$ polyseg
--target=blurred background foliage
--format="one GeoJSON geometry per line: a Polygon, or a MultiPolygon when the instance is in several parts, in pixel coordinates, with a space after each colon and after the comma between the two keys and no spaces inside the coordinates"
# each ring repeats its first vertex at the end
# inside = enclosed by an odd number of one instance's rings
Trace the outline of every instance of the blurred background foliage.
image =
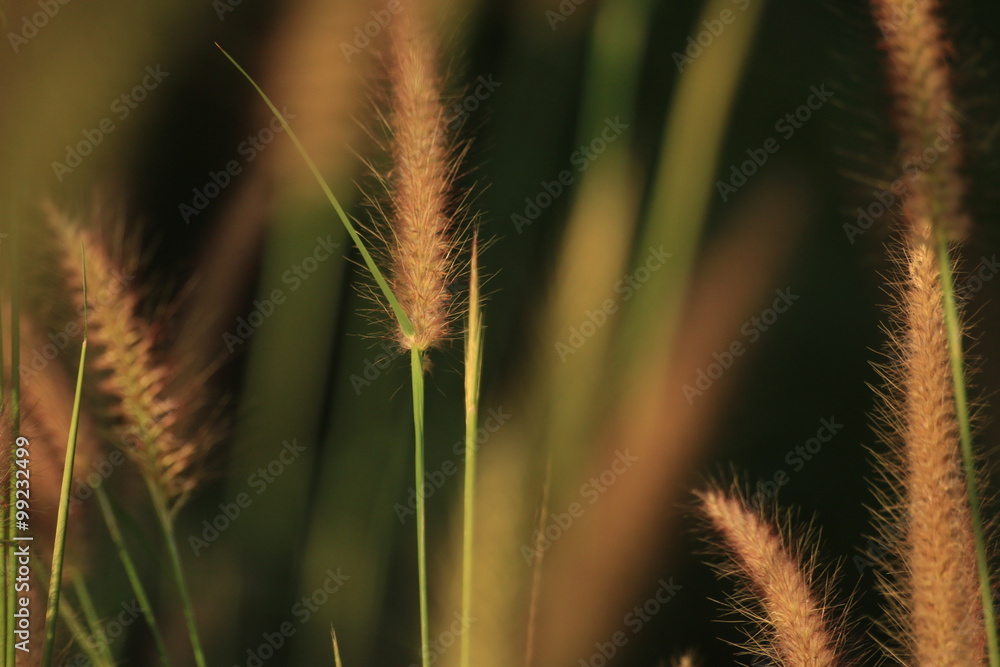
{"type": "MultiPolygon", "coordinates": [[[[600,664],[598,644],[623,629],[630,638],[612,664],[653,665],[693,648],[707,665],[733,663],[739,627],[716,620],[730,584],[714,580],[691,522],[689,489],[736,474],[754,494],[784,471],[779,501],[822,526],[822,561],[840,565],[840,592],[869,614],[878,612],[871,568],[854,558],[865,545],[870,494],[874,369],[884,342],[887,215],[853,241],[843,228],[894,178],[875,28],[863,2],[583,0],[433,1],[426,4],[446,48],[443,63],[453,104],[467,106],[455,126],[467,146],[461,176],[482,237],[492,241],[480,260],[489,278],[482,406],[510,417],[483,442],[474,644],[477,665],[523,664],[529,615],[535,620],[534,665],[600,664]],[[546,551],[536,594],[521,548],[531,543],[548,477],[550,514],[565,513],[584,483],[628,447],[640,460],[546,551]],[[563,363],[558,347],[609,297],[621,308],[563,363]],[[672,257],[625,303],[613,287],[660,246],[672,257]],[[773,137],[779,149],[724,201],[717,184],[773,137]],[[670,579],[683,588],[634,634],[624,619],[670,579]],[[746,349],[704,393],[690,401],[684,391],[735,342],[746,349]],[[751,340],[744,325],[767,308],[781,288],[799,296],[791,308],[751,340]],[[816,434],[824,418],[844,427],[797,471],[786,456],[816,434]],[[775,124],[805,103],[814,86],[835,93],[788,137],[775,124]],[[612,118],[628,127],[580,172],[573,153],[599,135],[612,118]],[[527,225],[528,208],[565,169],[574,181],[527,225]],[[705,33],[710,43],[680,72],[676,55],[705,33]],[[725,9],[736,17],[716,37],[705,23],[725,9]]],[[[363,198],[378,189],[362,161],[379,162],[382,33],[354,41],[387,3],[355,0],[11,2],[2,6],[9,49],[0,49],[0,185],[7,224],[36,225],[43,200],[86,218],[95,200],[119,206],[141,255],[136,282],[149,317],[167,317],[159,332],[189,381],[216,370],[201,390],[226,413],[224,442],[213,452],[205,484],[180,519],[180,535],[196,534],[240,493],[252,489],[253,503],[199,554],[185,553],[210,664],[241,664],[286,620],[297,630],[267,664],[331,664],[328,629],[336,626],[345,666],[416,662],[416,596],[413,522],[398,518],[411,487],[412,439],[405,358],[388,353],[357,286],[367,284],[340,226],[285,136],[269,136],[267,110],[213,44],[218,42],[254,74],[287,116],[351,215],[366,222],[377,212],[363,198]],[[277,288],[288,298],[243,343],[227,338],[277,288]],[[115,126],[70,173],[52,169],[106,117],[115,126]],[[349,580],[303,623],[295,604],[322,587],[331,570],[349,580]],[[305,448],[258,496],[250,476],[274,462],[292,439],[305,448]],[[287,273],[316,249],[319,237],[341,246],[297,284],[287,273]],[[168,73],[126,112],[113,104],[147,77],[147,66],[168,73]],[[197,197],[232,160],[240,169],[202,208],[197,197]],[[26,22],[44,5],[56,10],[30,38],[26,22]]],[[[996,255],[997,42],[1000,14],[994,2],[950,2],[975,230],[963,256],[973,271],[996,255]]],[[[462,466],[451,447],[462,439],[461,345],[433,352],[428,388],[428,472],[462,466]]],[[[452,622],[461,474],[454,474],[430,497],[433,638],[452,622]]],[[[996,283],[968,290],[984,399],[998,383],[996,283]]],[[[80,562],[108,610],[130,596],[123,576],[99,539],[80,562]]],[[[138,626],[118,649],[123,664],[150,664],[150,637],[138,626]]],[[[180,618],[164,586],[169,633],[184,647],[180,618]]],[[[980,446],[991,453],[996,427],[984,418],[980,446]]],[[[85,508],[78,520],[100,527],[95,508],[85,508]]]]}

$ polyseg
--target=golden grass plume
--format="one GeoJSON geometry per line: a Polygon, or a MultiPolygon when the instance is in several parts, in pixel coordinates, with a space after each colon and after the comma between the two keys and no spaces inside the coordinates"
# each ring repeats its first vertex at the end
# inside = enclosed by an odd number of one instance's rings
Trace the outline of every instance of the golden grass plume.
{"type": "Polygon", "coordinates": [[[443,82],[438,72],[438,49],[432,33],[425,29],[416,6],[406,6],[389,26],[390,48],[388,63],[390,94],[388,121],[393,168],[388,179],[391,227],[390,256],[390,284],[413,328],[412,336],[399,329],[397,337],[402,349],[428,350],[448,338],[455,305],[449,288],[456,272],[459,249],[456,229],[452,218],[456,196],[455,177],[460,155],[449,132],[445,106],[442,101],[443,82]]]}
{"type": "MultiPolygon", "coordinates": [[[[172,367],[156,349],[156,331],[139,315],[139,299],[133,288],[105,291],[107,303],[88,308],[91,371],[87,374],[100,397],[107,399],[112,423],[109,438],[126,453],[159,488],[171,509],[178,509],[197,485],[212,438],[211,428],[190,428],[184,416],[194,414],[196,402],[192,393],[178,394],[172,367]]],[[[135,268],[118,263],[92,233],[51,206],[46,206],[46,213],[51,226],[55,230],[67,286],[79,313],[83,306],[81,245],[86,256],[88,275],[95,284],[115,285],[115,274],[127,274],[135,268]]]]}
{"type": "Polygon", "coordinates": [[[722,565],[721,572],[743,579],[752,593],[747,604],[737,605],[761,630],[760,634],[751,636],[750,651],[761,654],[786,667],[832,667],[841,664],[842,644],[840,624],[823,595],[816,592],[816,575],[810,558],[805,564],[788,546],[780,533],[745,504],[740,498],[717,489],[709,489],[698,494],[701,512],[721,535],[732,562],[722,565]]]}
{"type": "Polygon", "coordinates": [[[917,665],[982,665],[986,658],[986,638],[979,591],[972,510],[960,448],[960,430],[946,318],[942,260],[948,260],[938,235],[961,240],[970,225],[963,208],[964,182],[959,170],[962,154],[953,117],[950,69],[946,60],[952,50],[938,16],[939,6],[935,1],[904,3],[893,0],[872,0],[873,13],[882,31],[888,80],[893,99],[892,118],[900,138],[900,168],[914,175],[902,203],[902,249],[899,258],[898,330],[890,342],[896,361],[882,368],[889,389],[883,393],[882,430],[893,451],[883,459],[887,488],[880,493],[884,508],[879,520],[883,541],[891,546],[881,581],[889,602],[888,624],[903,644],[902,655],[917,665]],[[919,160],[920,170],[913,172],[910,165],[919,160]],[[941,141],[947,133],[951,143],[941,141]]]}

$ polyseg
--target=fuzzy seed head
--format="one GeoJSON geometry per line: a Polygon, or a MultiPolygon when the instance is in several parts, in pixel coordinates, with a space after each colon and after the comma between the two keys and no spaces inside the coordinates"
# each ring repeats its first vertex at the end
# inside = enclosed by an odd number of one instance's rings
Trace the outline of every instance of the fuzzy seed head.
{"type": "Polygon", "coordinates": [[[985,664],[985,634],[979,595],[972,520],[963,470],[948,347],[937,245],[924,194],[916,193],[904,203],[907,237],[904,257],[906,277],[901,298],[903,330],[894,343],[900,360],[898,367],[888,371],[889,381],[899,391],[885,411],[889,415],[888,432],[898,448],[887,472],[895,499],[887,503],[891,509],[886,523],[906,538],[895,542],[899,566],[887,586],[895,608],[893,624],[897,627],[915,664],[949,666],[985,664]]]}
{"type": "Polygon", "coordinates": [[[57,235],[66,280],[78,313],[85,312],[82,278],[81,245],[86,256],[88,285],[111,286],[118,285],[120,289],[102,289],[100,303],[96,300],[94,291],[90,291],[88,301],[88,341],[92,351],[88,360],[93,369],[84,377],[96,378],[96,392],[111,404],[108,409],[113,423],[109,437],[163,492],[169,506],[176,508],[185,501],[198,482],[200,467],[208,442],[204,436],[186,437],[181,422],[181,402],[169,391],[174,377],[170,367],[154,353],[154,336],[150,327],[138,314],[138,300],[134,290],[120,286],[119,276],[131,272],[127,267],[117,265],[91,233],[67,219],[50,207],[48,213],[50,222],[57,235]]]}
{"type": "Polygon", "coordinates": [[[449,286],[454,274],[457,251],[449,211],[454,184],[455,167],[454,150],[448,132],[444,106],[441,101],[442,83],[437,71],[436,47],[420,25],[414,7],[407,6],[390,25],[391,50],[390,65],[391,107],[389,119],[393,168],[390,180],[391,203],[390,284],[413,328],[413,334],[398,330],[399,342],[404,349],[426,350],[440,343],[448,335],[452,303],[449,286]]]}
{"type": "Polygon", "coordinates": [[[762,607],[763,614],[751,612],[756,620],[764,626],[766,639],[756,648],[779,664],[789,667],[834,667],[840,664],[837,636],[828,628],[829,611],[812,589],[811,573],[786,546],[778,531],[759,517],[739,499],[717,490],[709,490],[699,494],[702,504],[701,509],[715,530],[723,536],[726,550],[731,556],[734,566],[723,571],[735,573],[747,582],[756,599],[750,605],[762,607]]]}
{"type": "Polygon", "coordinates": [[[901,162],[920,188],[928,189],[931,203],[936,207],[935,224],[946,230],[951,238],[960,239],[966,235],[970,223],[963,207],[965,188],[960,172],[962,148],[954,115],[951,87],[952,74],[947,59],[953,47],[945,37],[938,15],[940,9],[937,0],[871,0],[876,23],[881,28],[889,86],[893,97],[892,118],[900,139],[901,162]]]}

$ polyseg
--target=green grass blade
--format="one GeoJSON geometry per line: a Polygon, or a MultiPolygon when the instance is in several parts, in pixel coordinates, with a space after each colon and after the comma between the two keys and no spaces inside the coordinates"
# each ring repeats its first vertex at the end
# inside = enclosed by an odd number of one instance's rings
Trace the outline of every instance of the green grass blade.
{"type": "MultiPolygon", "coordinates": [[[[10,412],[12,423],[12,437],[16,439],[20,434],[20,343],[19,320],[20,302],[18,276],[19,264],[19,244],[18,223],[12,220],[9,238],[9,270],[11,309],[10,325],[11,329],[11,377],[10,412]]],[[[7,548],[4,615],[5,619],[5,639],[9,638],[14,629],[15,597],[14,587],[15,571],[13,539],[16,533],[16,503],[14,479],[11,475],[9,490],[9,515],[6,528],[7,548]]],[[[7,641],[4,653],[4,663],[10,667],[15,667],[15,649],[13,641],[7,641]]],[[[10,454],[13,458],[13,447],[10,454]]]]}
{"type": "MultiPolygon", "coordinates": [[[[750,2],[721,36],[695,60],[684,67],[666,122],[644,230],[638,246],[639,251],[661,246],[673,255],[634,296],[627,310],[628,326],[624,327],[615,358],[624,359],[622,377],[628,377],[628,371],[641,363],[651,339],[656,335],[658,344],[665,344],[661,327],[667,326],[667,336],[675,336],[686,286],[693,268],[698,246],[714,191],[715,175],[733,104],[749,54],[763,2],[750,2]]],[[[733,8],[731,0],[708,0],[697,25],[733,8]]]]}
{"type": "Polygon", "coordinates": [[[477,448],[477,436],[484,327],[481,312],[477,239],[474,235],[472,247],[468,319],[466,335],[464,392],[465,396],[465,458],[463,516],[462,579],[462,627],[468,629],[461,635],[460,658],[460,667],[468,667],[470,658],[474,525],[474,512],[477,448]]]}
{"type": "Polygon", "coordinates": [[[955,400],[964,470],[975,544],[977,568],[980,582],[980,593],[990,661],[990,667],[1000,667],[1000,655],[988,560],[985,543],[980,493],[978,485],[971,431],[970,407],[967,398],[961,323],[955,295],[947,232],[938,228],[938,256],[944,302],[944,311],[955,400]]]}
{"type": "Polygon", "coordinates": [[[312,159],[280,111],[256,82],[222,47],[216,44],[219,49],[249,82],[279,121],[320,186],[328,200],[335,210],[351,238],[361,254],[366,266],[374,278],[396,317],[402,331],[407,336],[413,336],[412,325],[381,272],[375,263],[362,239],[312,159]]]}
{"type": "Polygon", "coordinates": [[[92,647],[91,638],[84,625],[68,600],[63,600],[60,604],[59,614],[60,618],[69,630],[81,651],[88,659],[90,664],[96,667],[117,667],[115,662],[103,653],[92,647]]]}
{"type": "MultiPolygon", "coordinates": [[[[91,638],[69,600],[61,600],[59,612],[60,619],[64,622],[80,649],[88,659],[90,664],[96,667],[116,667],[114,662],[110,661],[92,647],[91,638]]],[[[37,559],[32,562],[35,576],[41,583],[43,595],[48,593],[44,582],[46,573],[37,559]]]]}
{"type": "Polygon", "coordinates": [[[97,667],[117,667],[115,662],[104,654],[105,653],[94,648],[91,644],[91,638],[79,616],[66,599],[60,603],[59,617],[69,630],[77,645],[89,661],[90,665],[97,667]]]}
{"type": "Polygon", "coordinates": [[[429,626],[427,594],[426,532],[425,519],[425,499],[423,491],[424,475],[424,399],[423,352],[415,348],[411,348],[411,378],[413,398],[413,413],[415,437],[415,467],[416,512],[418,561],[418,575],[421,639],[421,663],[423,667],[429,667],[429,626]]]}
{"type": "Polygon", "coordinates": [[[71,576],[74,590],[80,603],[81,610],[88,627],[90,636],[97,645],[96,651],[108,662],[113,664],[114,660],[110,647],[107,642],[106,634],[102,631],[100,619],[93,604],[92,598],[81,574],[74,570],[71,576]]]}
{"type": "MultiPolygon", "coordinates": [[[[87,296],[86,258],[81,247],[81,254],[83,262],[84,336],[81,348],[74,400],[66,450],[57,520],[47,607],[46,614],[42,666],[50,667],[52,663],[56,624],[58,616],[63,564],[65,552],[66,530],[68,519],[69,502],[76,451],[82,390],[88,340],[86,322],[88,313],[86,308],[87,296]]],[[[13,385],[17,387],[17,380],[15,376],[13,385]]]]}
{"type": "Polygon", "coordinates": [[[157,516],[157,522],[166,545],[170,564],[170,572],[180,597],[182,610],[197,667],[206,667],[206,663],[201,645],[193,610],[190,594],[176,542],[173,526],[173,519],[162,492],[155,481],[146,474],[145,482],[157,516]]]}
{"type": "Polygon", "coordinates": [[[148,597],[139,577],[133,561],[106,493],[102,485],[97,485],[95,491],[103,517],[127,574],[130,583],[145,617],[154,639],[159,657],[163,665],[170,667],[167,650],[148,597]]]}

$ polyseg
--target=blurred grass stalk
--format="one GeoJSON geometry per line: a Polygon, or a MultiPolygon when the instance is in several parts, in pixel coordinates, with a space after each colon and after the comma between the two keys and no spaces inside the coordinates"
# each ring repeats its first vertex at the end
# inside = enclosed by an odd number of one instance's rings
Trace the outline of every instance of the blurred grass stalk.
{"type": "Polygon", "coordinates": [[[481,313],[478,256],[478,240],[475,236],[472,243],[469,300],[465,346],[464,383],[465,407],[465,463],[463,497],[462,560],[462,627],[466,628],[461,637],[460,658],[461,667],[468,667],[470,659],[473,592],[473,569],[477,447],[477,439],[483,344],[485,328],[481,313]]]}
{"type": "MultiPolygon", "coordinates": [[[[552,495],[560,502],[593,452],[580,445],[594,429],[605,394],[600,389],[607,377],[612,336],[617,326],[601,327],[580,350],[554,363],[550,341],[563,341],[564,334],[580,324],[581,315],[614,295],[612,288],[628,265],[641,205],[641,178],[632,157],[633,132],[625,131],[585,171],[574,194],[554,277],[546,320],[542,325],[542,340],[546,343],[536,354],[551,362],[539,364],[544,376],[536,380],[538,405],[547,405],[551,413],[541,421],[539,437],[552,459],[554,473],[552,495]]],[[[587,146],[601,133],[610,118],[619,119],[624,127],[635,128],[639,78],[653,5],[650,0],[603,1],[598,7],[592,37],[585,62],[581,107],[577,123],[577,142],[587,146]]]]}
{"type": "MultiPolygon", "coordinates": [[[[662,246],[674,254],[661,271],[655,272],[629,305],[615,357],[627,361],[620,366],[622,377],[627,378],[654,340],[673,348],[679,315],[687,289],[703,228],[708,215],[719,158],[736,94],[746,65],[750,58],[750,48],[764,3],[756,1],[750,4],[699,57],[687,64],[678,80],[664,129],[659,157],[639,249],[662,246]]],[[[716,18],[724,11],[732,11],[732,0],[709,0],[692,31],[716,18]]]]}
{"type": "MultiPolygon", "coordinates": [[[[606,395],[623,396],[617,407],[639,424],[656,424],[646,407],[661,413],[664,408],[630,401],[628,387],[650,387],[651,373],[658,377],[666,373],[676,348],[680,311],[690,287],[691,276],[708,212],[715,173],[731,110],[763,4],[753,2],[712,45],[682,71],[666,117],[658,164],[650,182],[649,202],[643,214],[627,199],[599,221],[606,227],[640,229],[632,256],[636,263],[652,248],[661,248],[672,255],[624,305],[614,340],[606,330],[597,333],[565,365],[591,363],[595,368],[581,377],[550,362],[550,374],[564,381],[549,385],[550,396],[561,397],[552,408],[555,416],[542,431],[546,449],[555,448],[554,507],[564,507],[569,502],[583,464],[593,455],[610,455],[579,447],[578,442],[599,443],[593,435],[607,429],[607,424],[582,429],[578,415],[601,414],[592,408],[606,395]],[[608,218],[620,224],[607,225],[608,218]]],[[[599,92],[636,78],[650,9],[646,2],[603,3],[599,12],[587,77],[589,94],[585,94],[582,118],[598,119],[607,114],[608,99],[630,110],[636,93],[617,86],[618,95],[601,97],[599,92]]],[[[590,192],[615,183],[609,190],[620,198],[635,187],[628,184],[625,141],[612,146],[588,172],[576,196],[565,249],[569,251],[575,227],[585,228],[584,216],[607,212],[593,208],[590,192]]],[[[559,576],[549,597],[556,600],[565,594],[560,610],[574,609],[575,621],[555,624],[566,633],[554,633],[549,650],[540,652],[541,660],[562,660],[572,655],[598,627],[598,609],[612,600],[581,608],[579,599],[590,599],[584,590],[578,597],[562,587],[577,585],[559,576]]],[[[623,591],[636,582],[633,563],[593,559],[589,566],[594,576],[583,576],[584,588],[623,591]]],[[[616,265],[591,292],[580,288],[581,282],[562,279],[566,293],[557,292],[560,304],[578,304],[566,313],[578,320],[586,308],[599,304],[621,274],[622,264],[616,265]]],[[[591,271],[591,256],[577,249],[563,254],[566,267],[560,272],[564,277],[591,271]]],[[[730,0],[712,0],[706,4],[696,26],[732,7],[730,0]]],[[[596,529],[592,536],[604,535],[602,543],[617,552],[621,540],[607,540],[607,531],[596,529]]],[[[543,340],[556,340],[571,322],[564,321],[543,340]]],[[[590,234],[594,246],[601,234],[600,224],[594,220],[590,234]]],[[[630,441],[609,441],[615,448],[638,444],[630,441]]],[[[644,482],[656,484],[656,474],[644,482]]]]}
{"type": "MultiPolygon", "coordinates": [[[[245,491],[249,476],[269,465],[282,441],[294,438],[305,444],[305,450],[292,465],[285,466],[280,479],[267,487],[268,507],[278,508],[267,515],[234,524],[232,538],[245,555],[240,560],[241,578],[248,581],[271,581],[271,586],[254,590],[243,589],[245,611],[241,619],[232,619],[229,629],[238,640],[257,636],[251,631],[238,632],[238,627],[260,627],[269,615],[268,609],[284,607],[298,581],[298,564],[293,556],[304,539],[310,511],[309,501],[322,417],[322,397],[327,389],[323,370],[329,367],[331,343],[336,334],[344,268],[340,257],[330,257],[305,279],[290,286],[284,278],[310,254],[320,235],[341,246],[345,236],[341,226],[330,221],[329,205],[320,197],[284,186],[275,197],[260,270],[258,300],[270,300],[273,290],[283,290],[286,299],[254,333],[249,345],[242,415],[238,419],[228,477],[227,498],[245,491]],[[259,531],[260,522],[267,524],[269,530],[259,531]]],[[[281,112],[266,100],[292,140],[298,142],[281,112]]],[[[317,166],[311,166],[315,176],[321,179],[317,166]]]]}
{"type": "MultiPolygon", "coordinates": [[[[69,600],[63,599],[59,606],[59,614],[61,619],[70,633],[80,650],[94,667],[115,667],[114,661],[110,661],[106,658],[105,653],[95,646],[95,640],[89,633],[69,600]]],[[[48,591],[45,580],[48,575],[44,570],[40,560],[36,559],[31,563],[35,578],[40,582],[41,593],[46,596],[48,591]]]]}
{"type": "Polygon", "coordinates": [[[102,483],[96,486],[95,492],[103,518],[108,529],[131,586],[152,634],[158,655],[164,667],[170,667],[168,653],[148,596],[139,576],[109,499],[102,483]]]}
{"type": "MultiPolygon", "coordinates": [[[[85,620],[87,624],[89,634],[96,644],[96,651],[104,664],[114,664],[114,660],[107,638],[101,627],[101,619],[94,605],[93,600],[83,576],[79,571],[74,569],[71,573],[70,577],[85,620]]],[[[63,604],[67,603],[64,599],[63,604]]]]}

